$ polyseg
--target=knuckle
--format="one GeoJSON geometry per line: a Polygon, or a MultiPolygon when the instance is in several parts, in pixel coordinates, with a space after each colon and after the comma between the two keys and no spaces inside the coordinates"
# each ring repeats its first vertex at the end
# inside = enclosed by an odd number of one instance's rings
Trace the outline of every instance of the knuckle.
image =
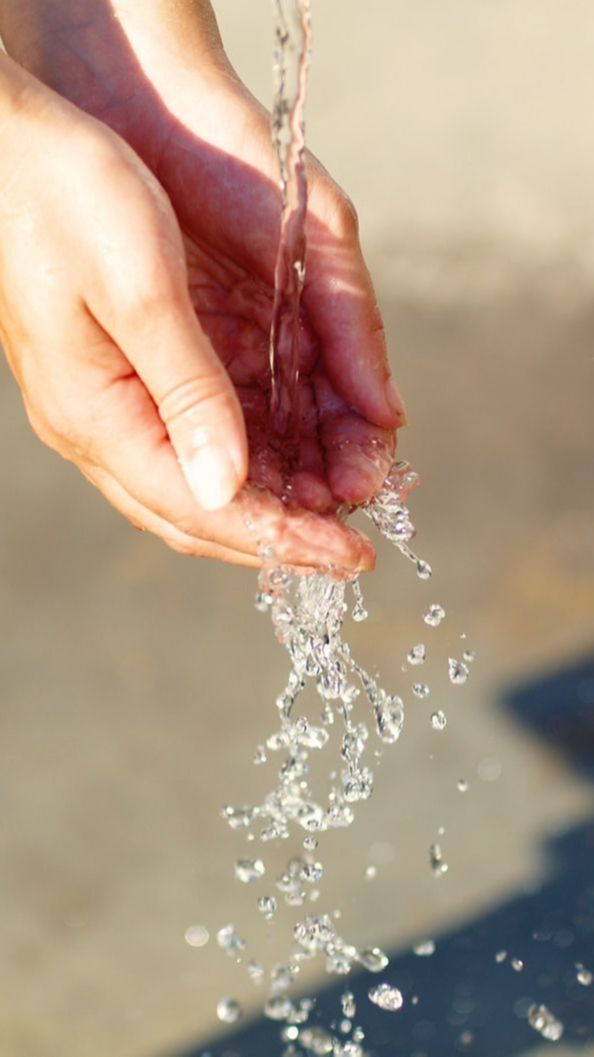
{"type": "Polygon", "coordinates": [[[345,193],[341,191],[335,205],[335,215],[336,227],[339,235],[350,237],[354,237],[358,236],[359,230],[359,220],[357,211],[355,206],[351,199],[345,193]]]}
{"type": "Polygon", "coordinates": [[[180,305],[185,294],[185,290],[176,271],[167,264],[160,253],[154,253],[152,261],[145,262],[141,272],[134,268],[136,276],[120,295],[120,302],[128,317],[132,317],[136,324],[142,328],[149,326],[159,317],[180,305]]]}
{"type": "Polygon", "coordinates": [[[202,376],[196,376],[176,385],[157,399],[160,416],[168,427],[181,420],[186,419],[193,413],[201,414],[206,404],[213,407],[213,418],[224,423],[231,408],[231,399],[227,390],[226,381],[221,370],[210,372],[202,376]],[[213,405],[219,405],[215,414],[213,405]]]}

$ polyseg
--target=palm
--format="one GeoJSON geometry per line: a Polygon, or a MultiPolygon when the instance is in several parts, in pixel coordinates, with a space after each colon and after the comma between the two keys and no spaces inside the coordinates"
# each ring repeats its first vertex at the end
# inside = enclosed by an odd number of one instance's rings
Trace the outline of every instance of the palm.
{"type": "MultiPolygon", "coordinates": [[[[185,236],[190,291],[198,317],[235,385],[244,410],[251,452],[250,477],[279,494],[286,486],[287,465],[268,420],[270,387],[269,336],[272,309],[274,268],[279,224],[280,197],[270,173],[274,166],[267,130],[256,125],[261,116],[256,110],[254,135],[258,168],[236,156],[206,144],[178,126],[171,127],[155,170],[170,196],[185,236]]],[[[384,478],[393,446],[391,434],[349,408],[349,390],[357,386],[357,377],[344,379],[345,360],[338,345],[349,315],[348,295],[327,297],[330,280],[347,285],[349,264],[343,231],[332,231],[320,216],[309,218],[309,273],[319,278],[307,288],[301,316],[299,405],[300,431],[291,460],[291,495],[300,504],[319,511],[328,511],[344,501],[356,503],[369,496],[384,478]]],[[[332,210],[332,184],[325,185],[314,170],[313,191],[321,213],[332,210]]]]}

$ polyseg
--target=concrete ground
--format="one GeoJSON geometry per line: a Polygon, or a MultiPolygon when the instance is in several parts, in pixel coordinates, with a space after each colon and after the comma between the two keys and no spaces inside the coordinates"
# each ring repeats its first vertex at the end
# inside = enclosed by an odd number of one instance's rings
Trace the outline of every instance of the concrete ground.
{"type": "MultiPolygon", "coordinates": [[[[400,671],[404,655],[426,630],[419,617],[428,601],[441,601],[449,612],[427,672],[433,695],[410,707],[406,735],[384,759],[375,796],[354,828],[327,841],[326,906],[342,908],[342,930],[356,942],[379,943],[402,956],[418,938],[461,936],[475,925],[488,930],[472,971],[477,979],[491,966],[511,907],[521,905],[523,922],[567,915],[547,946],[556,988],[537,974],[545,948],[520,926],[505,940],[527,968],[482,995],[504,1033],[497,1049],[480,1022],[468,1051],[480,1057],[516,1057],[540,1041],[518,1018],[516,1005],[528,995],[563,1009],[568,1027],[558,1057],[594,1053],[594,987],[576,992],[566,983],[577,960],[594,965],[594,922],[584,910],[594,871],[575,851],[577,835],[592,831],[594,739],[594,421],[593,130],[586,106],[594,94],[594,11],[580,0],[416,1],[326,0],[313,4],[317,40],[309,122],[311,144],[358,203],[367,251],[386,319],[395,368],[410,406],[412,422],[401,447],[425,482],[413,503],[420,550],[436,569],[431,585],[419,584],[408,565],[385,549],[365,589],[371,617],[350,636],[360,656],[405,694],[411,678],[400,671]],[[443,677],[443,657],[461,648],[460,633],[481,654],[466,688],[452,688],[443,677]],[[427,848],[441,825],[449,872],[437,883],[427,867],[427,848]],[[563,703],[561,727],[547,722],[551,685],[563,703]],[[450,718],[443,734],[432,731],[428,715],[438,705],[450,718]],[[575,877],[581,913],[566,904],[575,877]],[[365,880],[364,866],[379,856],[377,878],[365,880]],[[464,795],[455,786],[461,776],[471,785],[464,795]]],[[[0,585],[0,842],[0,1057],[170,1057],[217,1031],[214,1008],[220,995],[233,992],[257,1013],[259,995],[212,942],[193,950],[183,941],[186,927],[199,923],[211,932],[232,920],[274,959],[283,952],[282,928],[264,934],[254,919],[253,892],[239,891],[230,866],[243,847],[217,816],[221,804],[249,801],[265,786],[266,774],[252,766],[253,748],[274,725],[274,699],[287,667],[266,620],[253,611],[254,574],[179,558],[125,524],[71,468],[40,446],[28,431],[14,384],[4,369],[0,378],[0,585]]],[[[221,0],[216,4],[231,53],[244,77],[264,99],[269,96],[269,8],[266,0],[221,0]]],[[[394,1026],[395,1052],[450,1056],[435,1043],[399,1042],[394,1026]]],[[[455,1020],[435,1016],[437,1034],[456,1028],[455,1020]]]]}

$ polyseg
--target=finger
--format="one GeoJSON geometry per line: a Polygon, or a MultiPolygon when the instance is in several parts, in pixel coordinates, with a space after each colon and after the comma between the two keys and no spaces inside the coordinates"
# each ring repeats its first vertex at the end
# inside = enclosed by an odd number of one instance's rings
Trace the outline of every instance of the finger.
{"type": "Polygon", "coordinates": [[[113,279],[109,276],[98,293],[92,291],[89,301],[90,309],[141,378],[156,404],[191,490],[204,511],[221,509],[235,496],[246,478],[248,466],[247,442],[241,409],[229,377],[198,321],[190,299],[182,245],[172,245],[177,231],[172,218],[168,243],[164,238],[155,247],[142,231],[145,253],[154,252],[150,262],[134,260],[130,248],[133,238],[130,234],[125,244],[130,276],[124,289],[113,290],[113,279]]]}
{"type": "Polygon", "coordinates": [[[326,457],[327,477],[334,497],[339,501],[353,505],[359,505],[372,497],[380,488],[388,473],[393,462],[395,447],[395,436],[393,432],[376,426],[349,409],[333,390],[328,381],[323,375],[318,375],[314,381],[320,417],[320,431],[326,457]]]}
{"type": "Polygon", "coordinates": [[[393,430],[405,423],[405,404],[390,374],[384,329],[373,285],[360,248],[356,216],[352,207],[335,187],[313,182],[311,198],[312,212],[318,213],[309,224],[307,270],[304,305],[311,323],[319,338],[325,367],[336,391],[351,408],[376,425],[393,430]]]}
{"type": "Polygon", "coordinates": [[[255,489],[242,493],[223,510],[206,512],[197,505],[182,474],[174,451],[164,426],[147,391],[138,377],[125,377],[112,386],[109,399],[103,397],[100,410],[94,409],[88,413],[93,427],[91,457],[86,460],[104,468],[142,505],[186,535],[256,557],[263,546],[271,546],[279,562],[299,566],[303,565],[321,567],[331,565],[353,571],[373,568],[375,557],[373,546],[367,538],[333,517],[321,517],[307,511],[288,510],[280,499],[263,490],[255,489]]]}
{"type": "Polygon", "coordinates": [[[181,554],[204,558],[209,558],[253,568],[261,567],[261,561],[258,557],[225,547],[211,541],[202,540],[182,532],[174,525],[160,517],[139,502],[107,471],[98,467],[79,467],[84,475],[104,496],[110,503],[117,510],[138,529],[150,532],[161,539],[171,548],[181,554]]]}

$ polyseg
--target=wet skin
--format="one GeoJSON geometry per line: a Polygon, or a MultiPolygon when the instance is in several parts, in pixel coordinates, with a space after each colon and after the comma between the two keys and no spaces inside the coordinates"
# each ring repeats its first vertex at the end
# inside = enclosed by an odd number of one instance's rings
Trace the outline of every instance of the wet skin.
{"type": "Polygon", "coordinates": [[[404,406],[389,377],[381,319],[358,242],[356,216],[350,203],[319,164],[310,156],[307,277],[301,316],[300,383],[300,436],[289,461],[292,510],[277,499],[286,487],[287,462],[270,427],[268,342],[280,205],[268,115],[241,84],[225,58],[209,4],[28,0],[18,9],[0,0],[0,26],[8,49],[20,67],[2,59],[0,91],[6,117],[1,127],[3,193],[0,209],[0,332],[34,428],[46,442],[71,461],[136,525],[154,532],[182,552],[257,565],[260,541],[270,541],[280,560],[306,566],[331,564],[354,570],[373,566],[373,546],[334,515],[340,504],[359,504],[377,490],[391,462],[396,428],[404,422],[404,406]],[[228,503],[248,477],[250,484],[228,503]]]}

